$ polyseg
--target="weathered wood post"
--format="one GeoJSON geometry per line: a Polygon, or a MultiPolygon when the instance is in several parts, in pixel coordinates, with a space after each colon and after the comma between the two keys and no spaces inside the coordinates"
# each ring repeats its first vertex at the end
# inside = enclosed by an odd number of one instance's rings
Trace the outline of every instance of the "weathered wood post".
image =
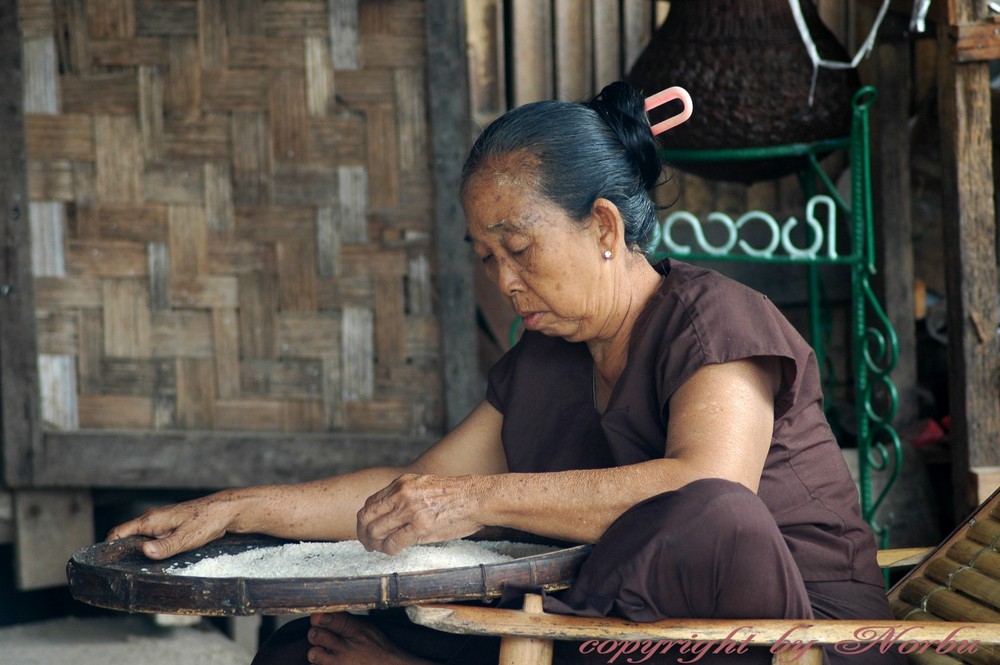
{"type": "Polygon", "coordinates": [[[1000,385],[998,381],[998,348],[997,325],[998,287],[990,95],[988,60],[1000,54],[1000,24],[987,15],[987,3],[974,0],[949,0],[938,24],[938,82],[942,167],[942,195],[949,347],[952,463],[957,516],[963,516],[979,501],[967,491],[975,487],[974,469],[1000,465],[1000,385]]]}

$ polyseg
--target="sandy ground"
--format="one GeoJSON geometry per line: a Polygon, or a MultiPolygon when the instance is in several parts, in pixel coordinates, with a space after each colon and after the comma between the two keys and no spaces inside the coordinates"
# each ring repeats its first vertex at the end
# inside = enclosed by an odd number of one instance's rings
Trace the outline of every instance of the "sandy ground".
{"type": "Polygon", "coordinates": [[[246,650],[217,631],[194,627],[158,627],[147,616],[126,616],[121,617],[67,618],[0,628],[0,665],[50,665],[66,663],[77,665],[109,665],[113,663],[141,663],[145,665],[247,665],[252,657],[246,650]]]}

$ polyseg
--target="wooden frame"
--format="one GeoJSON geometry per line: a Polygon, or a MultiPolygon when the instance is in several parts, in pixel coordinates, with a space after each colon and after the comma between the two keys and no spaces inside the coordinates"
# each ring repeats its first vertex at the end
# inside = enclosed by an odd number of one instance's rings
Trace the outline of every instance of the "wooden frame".
{"type": "Polygon", "coordinates": [[[434,157],[435,223],[438,265],[438,287],[441,306],[441,326],[443,331],[444,379],[447,429],[456,426],[482,398],[483,388],[479,374],[472,256],[465,240],[465,218],[460,206],[459,190],[461,170],[471,141],[472,129],[469,86],[467,74],[464,3],[445,0],[427,0],[428,77],[432,149],[434,157]]]}
{"type": "Polygon", "coordinates": [[[501,636],[499,664],[504,665],[547,665],[552,662],[553,640],[581,640],[597,649],[602,643],[616,647],[621,651],[608,650],[608,655],[635,653],[643,641],[655,647],[660,642],[678,641],[673,647],[674,654],[696,634],[700,642],[737,649],[744,645],[769,647],[772,651],[772,664],[797,663],[801,665],[820,665],[823,661],[821,645],[841,643],[872,644],[876,650],[886,635],[894,635],[906,640],[965,643],[1000,644],[1000,625],[988,623],[818,620],[813,621],[785,620],[674,619],[648,623],[639,623],[618,619],[600,619],[544,614],[541,610],[541,596],[528,595],[523,610],[491,609],[462,605],[414,606],[406,611],[415,623],[448,632],[501,636]],[[908,628],[911,632],[899,635],[908,628]]]}
{"type": "Polygon", "coordinates": [[[22,94],[21,49],[16,0],[0,0],[0,99],[5,100],[0,126],[0,193],[0,441],[3,445],[0,452],[5,480],[9,485],[30,484],[32,477],[31,461],[33,453],[39,449],[42,438],[38,381],[34,288],[31,264],[31,242],[28,219],[27,165],[22,94]]]}

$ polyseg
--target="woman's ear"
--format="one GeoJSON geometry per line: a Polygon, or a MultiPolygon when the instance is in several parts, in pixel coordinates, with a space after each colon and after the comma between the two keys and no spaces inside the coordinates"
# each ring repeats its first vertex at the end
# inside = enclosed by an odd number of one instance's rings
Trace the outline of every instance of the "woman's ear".
{"type": "Polygon", "coordinates": [[[593,204],[592,215],[597,227],[601,249],[617,252],[624,246],[624,220],[617,206],[609,200],[604,198],[597,198],[593,204]]]}

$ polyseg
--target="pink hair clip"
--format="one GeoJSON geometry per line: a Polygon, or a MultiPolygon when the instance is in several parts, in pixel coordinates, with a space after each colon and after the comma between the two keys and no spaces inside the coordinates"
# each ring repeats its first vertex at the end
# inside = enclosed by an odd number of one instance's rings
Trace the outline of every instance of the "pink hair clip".
{"type": "Polygon", "coordinates": [[[658,135],[683,123],[691,117],[693,110],[693,102],[688,92],[683,87],[675,86],[656,93],[645,99],[645,111],[647,112],[673,100],[680,100],[683,105],[683,111],[652,126],[651,130],[654,136],[658,135]]]}

